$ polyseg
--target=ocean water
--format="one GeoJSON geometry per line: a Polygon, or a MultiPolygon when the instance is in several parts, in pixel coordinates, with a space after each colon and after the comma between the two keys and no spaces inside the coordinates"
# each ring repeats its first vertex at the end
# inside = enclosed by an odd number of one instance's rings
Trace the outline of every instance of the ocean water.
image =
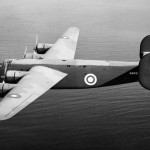
{"type": "MultiPolygon", "coordinates": [[[[72,149],[76,150],[81,149],[102,149],[125,150],[150,149],[150,92],[141,87],[139,83],[133,83],[122,85],[95,89],[73,90],[50,90],[10,120],[0,122],[0,150],[7,149],[48,149],[55,150],[72,149]]],[[[150,1],[146,0],[94,0],[15,0],[11,1],[7,0],[0,0],[0,60],[2,61],[7,58],[22,58],[25,46],[28,45],[28,51],[32,52],[35,45],[35,36],[39,34],[39,42],[43,42],[54,43],[57,39],[68,27],[75,26],[80,27],[80,34],[76,54],[76,58],[81,59],[108,60],[139,61],[139,49],[142,38],[150,33],[150,1]]]]}

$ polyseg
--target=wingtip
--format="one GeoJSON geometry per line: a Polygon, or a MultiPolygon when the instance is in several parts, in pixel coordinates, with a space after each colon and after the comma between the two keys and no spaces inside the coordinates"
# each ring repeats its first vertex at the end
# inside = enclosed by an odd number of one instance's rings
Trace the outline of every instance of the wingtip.
{"type": "Polygon", "coordinates": [[[11,117],[0,116],[0,121],[4,121],[10,119],[11,117]]]}
{"type": "Polygon", "coordinates": [[[75,27],[70,27],[70,29],[73,29],[79,31],[80,29],[79,28],[74,26],[75,27]]]}
{"type": "Polygon", "coordinates": [[[7,120],[11,118],[16,114],[12,112],[8,112],[7,113],[7,108],[4,109],[3,107],[0,107],[1,108],[0,111],[0,121],[7,120]],[[6,112],[4,111],[5,109],[6,111],[6,112]]]}

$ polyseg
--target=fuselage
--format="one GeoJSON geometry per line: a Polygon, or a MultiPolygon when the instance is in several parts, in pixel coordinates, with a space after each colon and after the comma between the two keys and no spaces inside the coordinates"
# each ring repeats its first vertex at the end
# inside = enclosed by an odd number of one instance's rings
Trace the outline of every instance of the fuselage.
{"type": "Polygon", "coordinates": [[[55,69],[68,74],[65,78],[53,87],[55,89],[67,89],[74,88],[72,89],[81,88],[93,88],[105,86],[109,86],[119,84],[134,82],[138,81],[138,62],[132,62],[112,61],[88,60],[78,60],[80,59],[72,60],[63,60],[43,59],[8,59],[10,60],[5,60],[3,64],[2,65],[0,73],[1,76],[0,80],[3,82],[6,71],[10,70],[23,71],[28,71],[34,66],[45,66],[50,68],[55,69]]]}

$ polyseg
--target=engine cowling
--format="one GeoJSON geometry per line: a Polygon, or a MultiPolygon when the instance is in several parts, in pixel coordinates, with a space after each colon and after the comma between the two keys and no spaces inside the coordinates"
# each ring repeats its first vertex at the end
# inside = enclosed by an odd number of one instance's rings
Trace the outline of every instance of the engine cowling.
{"type": "Polygon", "coordinates": [[[43,58],[43,54],[38,54],[30,53],[26,53],[23,58],[26,59],[42,59],[43,58]]]}
{"type": "Polygon", "coordinates": [[[150,35],[146,36],[142,41],[140,47],[140,57],[141,59],[139,65],[139,71],[138,76],[140,84],[145,88],[149,90],[150,90],[150,35]]]}
{"type": "Polygon", "coordinates": [[[2,97],[6,95],[9,91],[17,85],[18,84],[13,84],[3,83],[5,84],[1,83],[0,84],[0,97],[2,97]]]}
{"type": "Polygon", "coordinates": [[[32,53],[27,53],[24,55],[24,59],[33,59],[34,58],[34,54],[32,53]]]}
{"type": "Polygon", "coordinates": [[[23,77],[23,76],[27,74],[27,71],[20,71],[12,70],[8,70],[5,75],[5,82],[10,83],[14,83],[19,82],[17,81],[23,77]]]}
{"type": "Polygon", "coordinates": [[[53,45],[53,44],[39,43],[36,45],[35,51],[39,54],[45,54],[49,48],[50,49],[53,45]]]}

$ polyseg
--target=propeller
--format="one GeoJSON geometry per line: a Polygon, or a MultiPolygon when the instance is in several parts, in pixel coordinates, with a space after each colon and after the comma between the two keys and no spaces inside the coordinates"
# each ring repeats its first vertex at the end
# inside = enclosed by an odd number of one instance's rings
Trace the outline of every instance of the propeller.
{"type": "Polygon", "coordinates": [[[26,45],[24,53],[23,58],[25,58],[27,51],[27,47],[26,45]]]}
{"type": "Polygon", "coordinates": [[[34,53],[35,55],[36,53],[36,48],[38,44],[38,35],[37,33],[36,38],[35,44],[36,44],[34,49],[33,47],[34,53]]]}
{"type": "Polygon", "coordinates": [[[3,80],[2,83],[3,86],[5,84],[5,80],[3,80]]]}
{"type": "Polygon", "coordinates": [[[36,36],[36,46],[38,43],[38,33],[36,36]]]}

